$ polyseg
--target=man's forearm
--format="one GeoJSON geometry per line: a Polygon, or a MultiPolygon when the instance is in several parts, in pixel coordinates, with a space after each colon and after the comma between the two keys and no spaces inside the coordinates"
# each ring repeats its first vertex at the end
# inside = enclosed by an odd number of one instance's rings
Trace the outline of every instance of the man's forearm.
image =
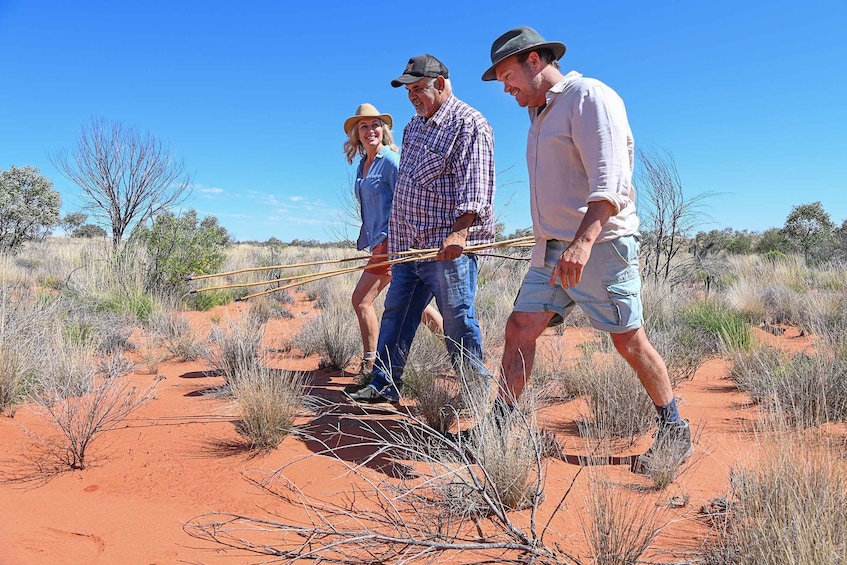
{"type": "Polygon", "coordinates": [[[442,243],[441,247],[437,256],[438,260],[452,260],[461,256],[465,249],[468,232],[476,217],[476,214],[470,212],[461,215],[455,220],[450,233],[442,243]]]}
{"type": "Polygon", "coordinates": [[[476,218],[476,214],[472,212],[468,212],[456,218],[452,227],[451,232],[463,235],[466,237],[469,229],[475,220],[476,218]]]}
{"type": "Polygon", "coordinates": [[[591,247],[599,236],[602,231],[603,227],[611,217],[615,210],[614,204],[604,200],[592,202],[587,205],[587,210],[575,234],[572,245],[591,247]]]}

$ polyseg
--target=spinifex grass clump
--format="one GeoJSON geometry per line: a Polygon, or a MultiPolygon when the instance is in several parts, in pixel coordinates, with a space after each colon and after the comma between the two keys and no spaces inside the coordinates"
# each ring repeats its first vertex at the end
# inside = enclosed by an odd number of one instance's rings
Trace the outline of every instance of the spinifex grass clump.
{"type": "Polygon", "coordinates": [[[847,564],[847,475],[842,460],[832,457],[831,446],[827,449],[821,438],[809,437],[809,432],[799,436],[784,428],[773,433],[773,445],[769,442],[762,451],[763,456],[755,465],[732,471],[731,477],[732,496],[727,513],[712,518],[719,527],[719,536],[710,546],[704,562],[710,565],[782,565],[787,563],[806,564],[847,564]]]}
{"type": "Polygon", "coordinates": [[[259,364],[261,353],[261,348],[265,330],[265,325],[257,318],[248,312],[237,317],[227,319],[224,323],[214,326],[210,335],[211,346],[207,351],[206,357],[211,366],[226,379],[227,384],[231,384],[252,367],[259,364]]]}
{"type": "Polygon", "coordinates": [[[276,448],[291,431],[296,417],[304,410],[306,384],[303,374],[294,371],[270,369],[261,363],[249,363],[237,369],[236,378],[232,379],[231,391],[236,403],[239,415],[239,431],[250,440],[252,449],[264,450],[276,448]]]}
{"type": "Polygon", "coordinates": [[[198,340],[196,335],[189,322],[184,316],[170,311],[158,311],[152,317],[149,324],[149,331],[157,340],[166,353],[165,358],[173,359],[179,361],[193,361],[201,357],[204,353],[204,347],[198,340]]]}
{"type": "Polygon", "coordinates": [[[662,529],[659,519],[657,506],[633,500],[632,496],[608,483],[594,480],[592,484],[588,500],[588,515],[582,519],[582,527],[590,548],[593,563],[600,565],[634,565],[642,562],[641,559],[662,529]]]}
{"type": "Polygon", "coordinates": [[[630,437],[646,432],[655,422],[655,412],[652,402],[632,369],[621,356],[616,353],[593,352],[593,347],[586,347],[582,357],[572,372],[579,394],[586,395],[591,416],[582,423],[582,431],[588,435],[603,437],[630,437]]]}
{"type": "Polygon", "coordinates": [[[305,355],[311,355],[316,353],[320,355],[322,367],[343,369],[350,363],[354,356],[361,352],[361,339],[355,315],[353,309],[345,303],[338,304],[327,304],[318,315],[307,322],[301,331],[292,342],[292,347],[299,349],[305,355]]]}
{"type": "Polygon", "coordinates": [[[749,393],[753,401],[766,407],[796,426],[818,426],[826,422],[847,421],[847,347],[840,347],[833,352],[800,353],[790,358],[773,348],[761,347],[747,354],[736,356],[731,376],[741,389],[749,393]]]}

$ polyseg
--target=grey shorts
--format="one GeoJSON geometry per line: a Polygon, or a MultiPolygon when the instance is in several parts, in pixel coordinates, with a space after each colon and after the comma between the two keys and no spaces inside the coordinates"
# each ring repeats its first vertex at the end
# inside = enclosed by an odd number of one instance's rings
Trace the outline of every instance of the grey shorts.
{"type": "Polygon", "coordinates": [[[570,242],[552,240],[547,242],[544,268],[531,267],[525,277],[515,302],[514,311],[523,312],[551,312],[555,314],[551,326],[560,323],[576,305],[580,306],[594,328],[608,333],[621,333],[639,328],[642,324],[641,281],[638,262],[639,242],[637,236],[631,235],[594,245],[589,260],[584,268],[580,282],[573,288],[564,289],[559,279],[554,286],[550,286],[549,281],[553,268],[570,242]]]}

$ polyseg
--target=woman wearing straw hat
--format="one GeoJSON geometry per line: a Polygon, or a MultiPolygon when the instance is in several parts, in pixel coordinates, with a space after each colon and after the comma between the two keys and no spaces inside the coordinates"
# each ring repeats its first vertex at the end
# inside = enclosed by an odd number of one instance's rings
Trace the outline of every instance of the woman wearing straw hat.
{"type": "MultiPolygon", "coordinates": [[[[359,106],[354,115],[344,121],[344,130],[348,136],[344,149],[348,163],[352,164],[355,157],[360,156],[355,179],[354,192],[359,205],[362,224],[357,242],[357,250],[369,249],[373,255],[356,286],[352,298],[352,303],[357,316],[362,338],[364,355],[360,373],[365,377],[369,376],[375,362],[379,325],[374,306],[375,299],[388,285],[391,278],[390,265],[385,265],[387,249],[388,222],[399,165],[399,156],[391,131],[393,120],[390,114],[381,114],[372,104],[364,103],[359,106]]],[[[443,334],[442,318],[437,309],[429,304],[422,316],[422,320],[434,333],[443,334]]]]}

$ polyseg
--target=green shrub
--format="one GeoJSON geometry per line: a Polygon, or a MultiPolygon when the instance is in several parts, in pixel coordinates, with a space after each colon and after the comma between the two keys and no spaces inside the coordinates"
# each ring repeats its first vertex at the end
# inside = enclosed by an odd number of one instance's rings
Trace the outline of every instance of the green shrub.
{"type": "Polygon", "coordinates": [[[146,247],[150,259],[147,284],[148,291],[181,294],[187,291],[186,277],[215,273],[221,269],[225,260],[224,249],[232,242],[225,228],[219,225],[216,217],[208,216],[199,221],[196,210],[189,210],[179,217],[167,212],[161,214],[154,219],[152,226],[141,226],[134,231],[133,239],[146,247]]]}
{"type": "Polygon", "coordinates": [[[217,306],[224,305],[230,303],[232,299],[231,294],[225,290],[218,291],[211,291],[200,293],[195,295],[194,304],[194,308],[199,311],[208,311],[217,306]]]}

